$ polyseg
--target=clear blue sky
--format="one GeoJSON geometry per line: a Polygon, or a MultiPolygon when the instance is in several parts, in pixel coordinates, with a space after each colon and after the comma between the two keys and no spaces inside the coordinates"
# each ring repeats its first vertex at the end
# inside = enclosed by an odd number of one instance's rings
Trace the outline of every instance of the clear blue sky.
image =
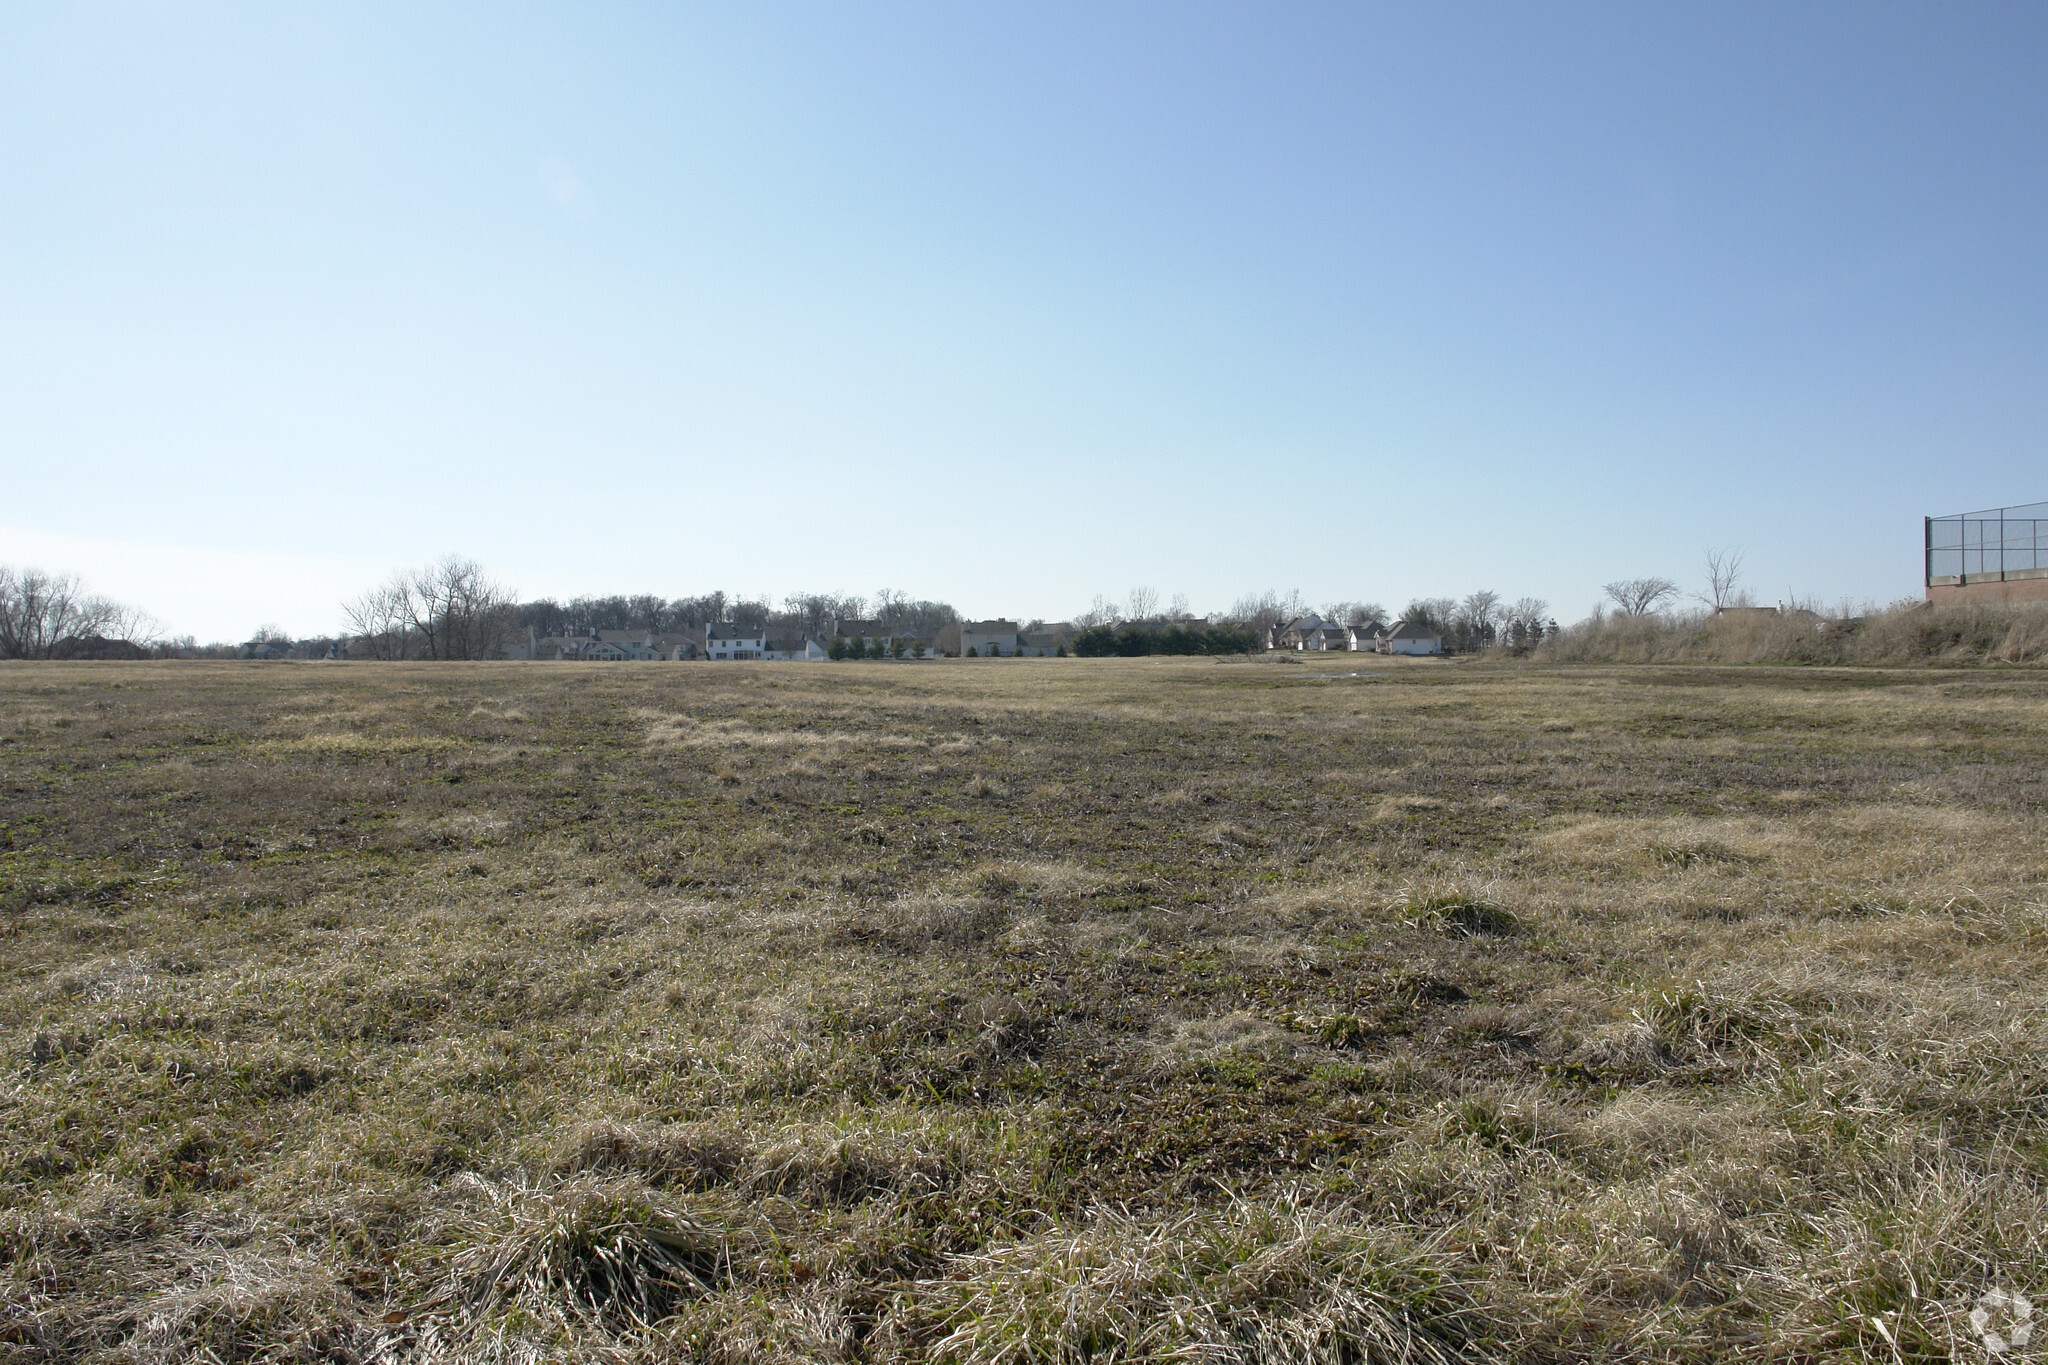
{"type": "Polygon", "coordinates": [[[451,550],[476,557],[525,594],[906,589],[981,614],[1060,617],[1143,584],[1209,609],[1265,587],[1386,603],[1488,588],[1583,615],[1609,578],[1659,573],[1694,586],[1704,545],[1742,546],[1757,595],[1881,600],[1918,593],[1921,516],[2048,496],[2048,6],[1617,5],[387,5],[13,3],[0,12],[0,561],[70,570],[202,638],[333,628],[338,597],[451,550]]]}

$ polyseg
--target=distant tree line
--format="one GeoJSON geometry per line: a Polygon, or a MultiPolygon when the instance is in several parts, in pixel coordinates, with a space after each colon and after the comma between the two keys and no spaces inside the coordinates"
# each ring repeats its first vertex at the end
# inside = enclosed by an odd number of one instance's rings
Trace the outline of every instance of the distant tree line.
{"type": "Polygon", "coordinates": [[[842,621],[860,620],[874,625],[882,635],[930,638],[961,620],[959,612],[946,602],[913,599],[899,590],[881,589],[871,599],[857,594],[802,592],[787,595],[779,606],[765,599],[741,596],[719,591],[670,599],[651,594],[576,597],[565,603],[547,597],[517,604],[514,612],[521,635],[530,627],[536,635],[582,634],[598,630],[623,630],[670,634],[715,623],[823,637],[834,633],[842,621]]]}
{"type": "Polygon", "coordinates": [[[1114,625],[1094,625],[1076,633],[1067,646],[1078,657],[1132,657],[1152,655],[1221,655],[1251,653],[1264,648],[1262,633],[1243,625],[1197,625],[1172,622],[1133,621],[1114,625]]]}
{"type": "MultiPolygon", "coordinates": [[[[422,568],[403,571],[343,606],[345,633],[293,642],[282,629],[265,625],[246,643],[198,645],[189,636],[169,640],[146,614],[87,591],[75,576],[0,565],[0,659],[151,657],[215,658],[342,655],[359,658],[457,660],[503,657],[508,646],[528,635],[575,635],[618,630],[670,635],[715,624],[824,638],[833,659],[957,651],[961,614],[949,604],[883,588],[871,596],[799,591],[779,602],[720,591],[671,598],[652,594],[519,599],[473,561],[453,556],[422,568]]],[[[1086,657],[1237,654],[1265,649],[1275,628],[1311,615],[1352,628],[1389,622],[1379,603],[1343,600],[1312,607],[1299,592],[1249,594],[1212,618],[1195,618],[1178,594],[1163,609],[1159,592],[1140,586],[1118,601],[1099,596],[1078,617],[1066,651],[1086,657]]],[[[1450,651],[1528,653],[1560,636],[1560,628],[1543,600],[1526,596],[1511,602],[1489,589],[1463,597],[1415,598],[1398,617],[1436,631],[1450,651]]],[[[1609,604],[1620,619],[1658,620],[1680,593],[1669,578],[1643,577],[1608,583],[1591,619],[1597,625],[1609,604]]],[[[1708,549],[1705,592],[1692,595],[1714,613],[1751,604],[1740,584],[1741,552],[1708,549]]]]}
{"type": "Polygon", "coordinates": [[[69,652],[88,642],[119,641],[132,646],[135,654],[148,654],[159,638],[160,626],[145,613],[87,591],[75,576],[0,565],[0,659],[46,659],[69,652]]]}
{"type": "Polygon", "coordinates": [[[1471,653],[1499,647],[1518,653],[1528,652],[1559,631],[1556,621],[1548,617],[1549,605],[1545,600],[1526,596],[1510,603],[1491,590],[1481,590],[1462,599],[1428,598],[1411,601],[1401,614],[1400,621],[1422,624],[1441,636],[1447,650],[1471,653]]]}

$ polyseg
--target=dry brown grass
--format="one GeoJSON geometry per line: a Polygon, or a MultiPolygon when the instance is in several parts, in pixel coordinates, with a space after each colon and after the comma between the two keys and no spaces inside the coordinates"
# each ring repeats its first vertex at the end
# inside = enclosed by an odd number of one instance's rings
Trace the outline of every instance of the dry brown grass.
{"type": "Polygon", "coordinates": [[[1865,664],[1900,666],[1935,664],[2038,664],[2048,660],[2048,607],[2038,603],[1932,604],[1908,600],[1861,617],[1793,612],[1780,615],[1741,612],[1717,615],[1698,610],[1638,617],[1606,616],[1578,623],[1542,645],[1538,657],[1555,662],[1865,664]]]}
{"type": "Polygon", "coordinates": [[[0,1106],[0,1358],[28,1360],[1979,1360],[1968,1312],[1988,1287],[2048,1294],[2048,853],[2041,813],[2048,684],[2021,673],[1556,668],[1392,661],[1345,680],[1266,662],[1150,660],[827,666],[508,666],[38,665],[0,667],[0,1030],[10,1048],[0,1106]]]}

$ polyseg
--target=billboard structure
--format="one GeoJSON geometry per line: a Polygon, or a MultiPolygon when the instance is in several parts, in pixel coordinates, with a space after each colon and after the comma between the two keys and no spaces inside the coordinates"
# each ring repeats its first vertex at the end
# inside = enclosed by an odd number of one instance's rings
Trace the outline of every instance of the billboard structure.
{"type": "Polygon", "coordinates": [[[2048,503],[2036,503],[1925,519],[1925,595],[1929,601],[2048,601],[2048,503]]]}

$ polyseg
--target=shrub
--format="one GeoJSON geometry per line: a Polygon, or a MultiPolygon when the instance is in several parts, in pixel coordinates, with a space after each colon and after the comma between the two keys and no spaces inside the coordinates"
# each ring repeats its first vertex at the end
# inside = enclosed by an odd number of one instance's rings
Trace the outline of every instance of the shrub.
{"type": "Polygon", "coordinates": [[[1222,655],[1254,652],[1258,646],[1258,633],[1247,627],[1189,627],[1176,624],[1165,625],[1130,623],[1119,626],[1096,626],[1078,633],[1071,642],[1071,652],[1078,657],[1134,657],[1154,655],[1222,655]]]}

